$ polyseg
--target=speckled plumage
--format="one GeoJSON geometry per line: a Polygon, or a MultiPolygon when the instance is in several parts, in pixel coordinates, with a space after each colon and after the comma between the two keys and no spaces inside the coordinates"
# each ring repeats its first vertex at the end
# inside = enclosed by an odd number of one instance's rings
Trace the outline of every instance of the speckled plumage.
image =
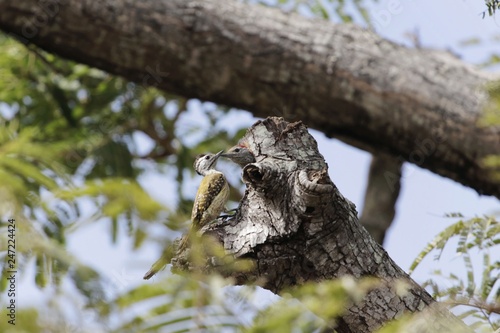
{"type": "Polygon", "coordinates": [[[196,195],[192,211],[191,219],[194,227],[198,229],[201,228],[219,216],[219,214],[223,211],[229,196],[229,185],[224,175],[220,172],[214,169],[206,171],[205,177],[202,180],[196,195]]]}
{"type": "MultiPolygon", "coordinates": [[[[191,232],[195,232],[199,230],[204,226],[216,219],[225,209],[225,205],[228,199],[230,190],[226,179],[222,172],[215,170],[216,163],[223,151],[221,151],[216,154],[202,154],[197,156],[194,163],[194,168],[197,173],[204,176],[198,189],[193,206],[191,218],[192,222],[191,228],[191,232]]],[[[186,247],[190,236],[185,236],[181,241],[179,248],[182,249],[186,247]]]]}

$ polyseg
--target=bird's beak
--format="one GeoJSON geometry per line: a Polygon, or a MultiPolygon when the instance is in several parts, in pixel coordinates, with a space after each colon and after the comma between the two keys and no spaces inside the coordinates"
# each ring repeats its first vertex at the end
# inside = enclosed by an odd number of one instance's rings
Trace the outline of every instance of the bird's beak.
{"type": "Polygon", "coordinates": [[[232,152],[227,152],[223,153],[219,156],[224,157],[230,158],[234,156],[233,155],[236,153],[232,152]]]}
{"type": "Polygon", "coordinates": [[[220,151],[213,156],[211,162],[211,167],[214,167],[217,162],[218,158],[222,155],[223,151],[222,149],[221,151],[220,151]]]}

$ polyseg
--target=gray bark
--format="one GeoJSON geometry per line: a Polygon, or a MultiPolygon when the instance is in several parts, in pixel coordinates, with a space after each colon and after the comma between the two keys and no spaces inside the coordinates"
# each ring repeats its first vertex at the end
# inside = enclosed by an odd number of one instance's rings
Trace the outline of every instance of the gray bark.
{"type": "Polygon", "coordinates": [[[483,113],[487,97],[484,87],[489,81],[489,77],[448,54],[420,49],[410,49],[382,39],[373,33],[353,25],[335,25],[322,21],[314,21],[261,6],[248,5],[235,1],[213,0],[114,1],[74,0],[0,0],[0,29],[51,52],[125,77],[142,84],[150,85],[190,98],[197,98],[249,110],[256,116],[282,115],[289,120],[300,120],[325,134],[374,153],[382,151],[469,186],[481,193],[500,197],[500,181],[491,177],[491,171],[482,162],[484,157],[500,153],[500,127],[480,127],[475,124],[483,113]]]}
{"type": "Polygon", "coordinates": [[[384,154],[377,154],[372,157],[368,178],[368,183],[366,189],[362,214],[360,218],[360,222],[367,230],[370,234],[379,244],[383,244],[387,230],[392,224],[396,211],[396,202],[400,193],[401,183],[402,161],[384,154]]]}
{"type": "MultiPolygon", "coordinates": [[[[372,332],[387,322],[404,314],[422,311],[435,303],[432,297],[400,268],[358,222],[357,214],[354,204],[342,196],[328,176],[328,168],[317,147],[317,143],[301,122],[287,123],[281,118],[270,118],[258,122],[249,129],[244,139],[257,159],[243,168],[243,179],[247,188],[236,216],[222,223],[211,225],[204,233],[213,235],[223,244],[226,251],[238,258],[246,258],[255,261],[255,267],[252,271],[236,272],[212,264],[217,260],[209,257],[204,269],[216,269],[235,278],[238,284],[261,281],[263,287],[279,294],[284,289],[311,281],[315,282],[337,278],[348,275],[358,278],[369,276],[378,277],[382,282],[378,287],[368,293],[363,301],[351,304],[343,316],[336,318],[335,328],[339,333],[350,332],[372,332]],[[409,285],[407,294],[398,295],[393,284],[396,280],[404,281],[409,285]]],[[[434,314],[432,327],[421,328],[420,332],[458,332],[466,326],[445,310],[440,309],[434,314]]],[[[191,269],[188,253],[182,252],[172,261],[175,269],[191,269]]]]}

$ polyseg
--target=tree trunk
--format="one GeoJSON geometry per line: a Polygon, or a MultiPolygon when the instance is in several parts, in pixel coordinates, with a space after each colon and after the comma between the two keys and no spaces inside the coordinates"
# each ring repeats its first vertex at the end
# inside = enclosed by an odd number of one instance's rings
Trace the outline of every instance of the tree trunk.
{"type": "Polygon", "coordinates": [[[383,244],[387,230],[392,223],[396,212],[396,202],[399,196],[401,185],[402,161],[393,158],[393,157],[383,154],[373,155],[370,167],[362,214],[359,222],[365,227],[370,234],[379,244],[383,244]]]}
{"type": "Polygon", "coordinates": [[[197,98],[249,110],[256,116],[281,115],[291,120],[299,120],[324,133],[371,152],[384,151],[398,159],[410,162],[471,187],[481,193],[500,197],[500,180],[491,177],[491,170],[482,163],[486,156],[500,154],[500,127],[478,127],[477,121],[482,115],[488,98],[485,88],[489,77],[446,53],[419,49],[410,49],[382,39],[373,33],[353,25],[336,25],[320,20],[309,20],[297,15],[288,15],[274,9],[224,0],[113,1],[73,0],[0,0],[0,29],[51,52],[122,76],[142,84],[150,85],[190,98],[197,98]]]}
{"type": "MultiPolygon", "coordinates": [[[[310,281],[316,282],[349,275],[359,278],[369,276],[378,277],[383,283],[368,293],[362,302],[351,305],[344,315],[337,319],[336,331],[341,332],[372,332],[387,322],[404,314],[424,310],[435,302],[432,297],[400,268],[358,222],[355,205],[341,195],[328,176],[328,168],[322,155],[318,152],[317,143],[301,122],[287,123],[281,118],[268,118],[253,125],[248,131],[244,139],[256,158],[256,162],[243,167],[243,178],[247,189],[236,216],[223,223],[213,224],[205,232],[216,236],[226,250],[239,258],[249,258],[255,262],[255,269],[249,272],[231,273],[239,284],[255,281],[264,281],[262,286],[278,294],[284,289],[310,281]],[[409,285],[408,292],[401,296],[394,285],[395,280],[403,280],[409,285]]],[[[418,328],[420,332],[459,332],[466,326],[448,312],[440,308],[434,315],[433,327],[418,328]]],[[[183,252],[173,260],[174,269],[187,269],[189,265],[183,252]]],[[[209,259],[209,266],[216,261],[209,259]]]]}

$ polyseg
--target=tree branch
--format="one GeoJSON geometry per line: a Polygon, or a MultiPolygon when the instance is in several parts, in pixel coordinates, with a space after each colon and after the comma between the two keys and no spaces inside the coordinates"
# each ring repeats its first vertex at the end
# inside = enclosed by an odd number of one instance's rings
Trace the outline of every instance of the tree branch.
{"type": "Polygon", "coordinates": [[[471,187],[481,193],[500,197],[500,181],[490,177],[490,170],[481,162],[485,156],[500,153],[500,127],[480,128],[475,123],[481,117],[487,98],[484,85],[490,80],[487,76],[446,53],[419,49],[409,49],[382,39],[373,33],[353,25],[338,25],[282,13],[275,9],[244,4],[236,1],[210,0],[127,1],[57,0],[41,2],[37,0],[0,1],[0,29],[51,52],[125,77],[141,84],[154,86],[190,98],[197,98],[248,110],[256,116],[281,115],[290,120],[301,120],[324,133],[371,152],[383,151],[471,187]]]}
{"type": "Polygon", "coordinates": [[[359,222],[365,227],[370,234],[379,244],[383,244],[386,232],[392,223],[396,212],[395,207],[399,195],[401,184],[401,175],[402,161],[396,159],[391,156],[383,154],[378,154],[372,156],[368,178],[368,182],[365,194],[363,211],[359,222]]]}

